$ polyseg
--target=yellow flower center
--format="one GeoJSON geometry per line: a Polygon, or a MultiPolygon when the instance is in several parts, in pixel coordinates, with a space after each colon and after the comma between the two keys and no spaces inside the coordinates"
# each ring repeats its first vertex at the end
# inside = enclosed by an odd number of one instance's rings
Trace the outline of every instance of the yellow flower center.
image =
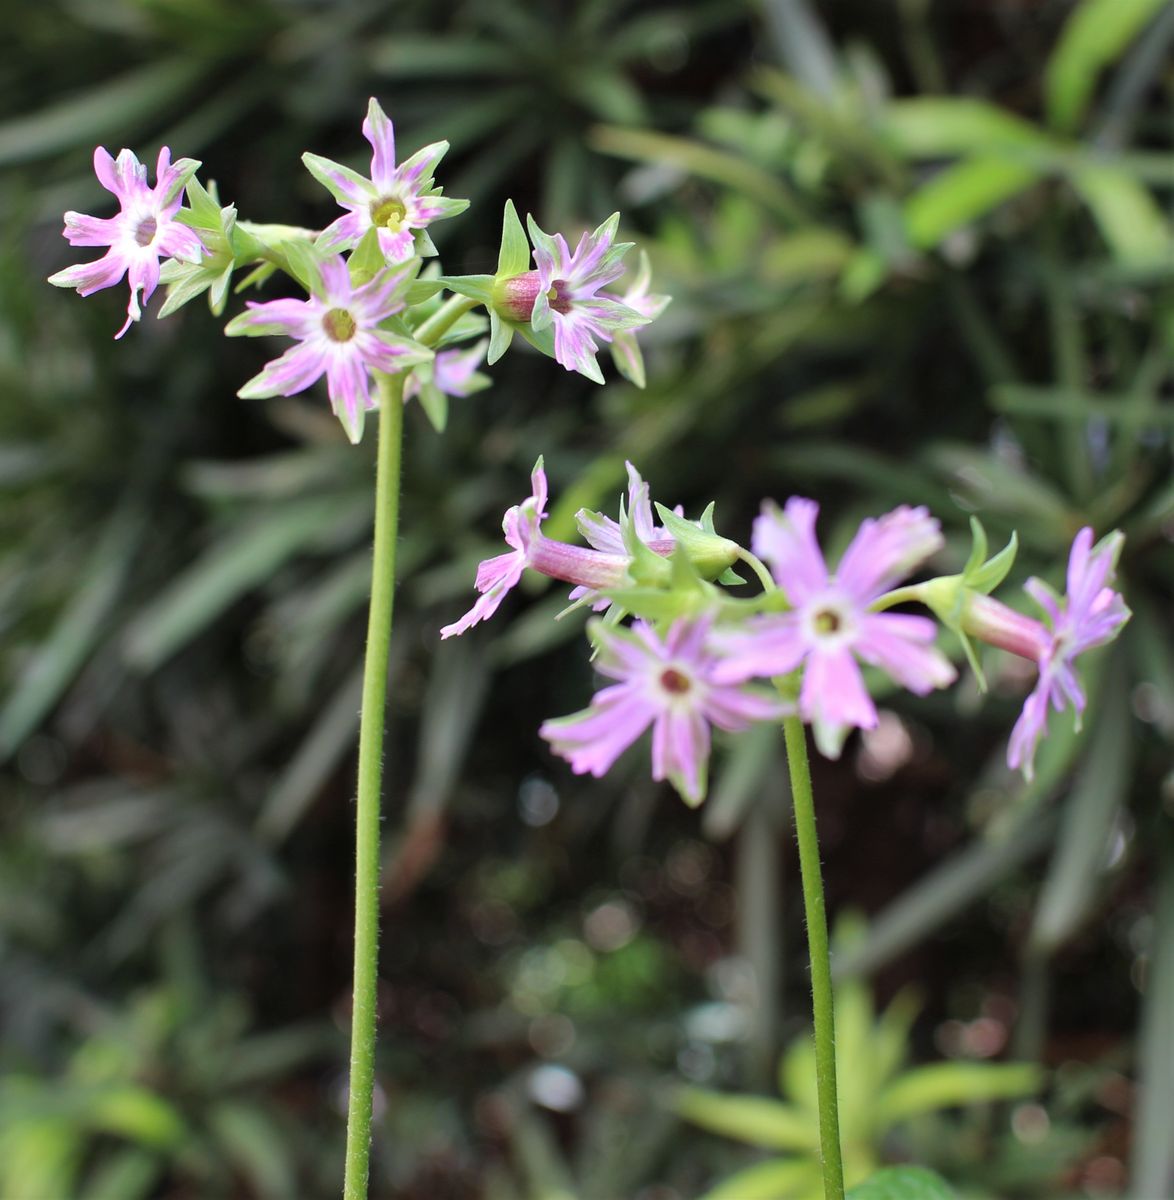
{"type": "Polygon", "coordinates": [[[355,336],[356,326],[354,319],[346,309],[335,308],[328,311],[322,318],[322,325],[328,337],[335,342],[343,343],[349,341],[355,336]]]}

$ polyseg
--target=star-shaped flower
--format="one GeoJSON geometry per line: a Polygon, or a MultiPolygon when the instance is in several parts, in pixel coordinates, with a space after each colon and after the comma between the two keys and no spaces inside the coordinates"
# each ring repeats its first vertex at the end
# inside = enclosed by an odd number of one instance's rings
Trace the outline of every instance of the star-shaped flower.
{"type": "Polygon", "coordinates": [[[704,798],[712,725],[728,731],[742,731],[757,721],[780,719],[789,710],[777,697],[749,686],[731,684],[718,678],[719,658],[707,644],[712,618],[677,619],[663,638],[646,622],[637,620],[630,629],[594,623],[592,633],[599,650],[595,665],[602,674],[618,682],[598,692],[588,709],[564,718],[544,722],[539,731],[555,752],[569,761],[575,773],[603,777],[623,752],[652,725],[652,778],[658,781],[669,779],[687,804],[696,805],[704,798]]]}
{"type": "Polygon", "coordinates": [[[119,283],[126,276],[130,285],[129,316],[115,337],[120,339],[141,316],[141,303],[149,299],[159,282],[161,256],[191,262],[198,261],[205,249],[196,231],[174,219],[181,205],[184,185],[200,164],[187,158],[172,164],[168,147],[162,147],[157,158],[155,187],[148,186],[147,169],[129,149],[123,149],[115,160],[104,147],[94,150],[94,168],[101,185],[118,199],[121,211],[113,218],[97,218],[71,211],[65,214],[64,235],[73,246],[111,247],[103,257],[93,262],[72,266],[49,277],[51,285],[75,288],[82,297],[119,283]]]}
{"type": "MultiPolygon", "coordinates": [[[[323,230],[318,242],[319,249],[329,251],[353,248],[372,227],[377,231],[380,247],[389,264],[403,263],[416,254],[416,234],[434,221],[457,215],[468,207],[469,200],[443,197],[441,188],[434,186],[433,172],[449,146],[443,141],[426,146],[397,166],[393,125],[375,98],[371,98],[361,132],[373,149],[369,179],[349,168],[315,154],[303,154],[305,166],[348,212],[323,230]]],[[[426,252],[433,253],[426,242],[426,252]]]]}
{"type": "Polygon", "coordinates": [[[601,384],[604,380],[595,357],[599,348],[597,341],[611,342],[616,332],[646,325],[652,318],[613,298],[598,293],[623,274],[622,258],[633,243],[614,244],[620,214],[615,213],[592,233],[584,233],[572,254],[562,234],[546,235],[530,217],[528,221],[537,276],[530,320],[533,330],[540,332],[553,326],[555,359],[568,370],[576,371],[601,384]]]}
{"type": "Polygon", "coordinates": [[[1109,586],[1114,580],[1115,566],[1124,538],[1116,531],[1093,547],[1093,530],[1087,526],[1079,531],[1071,548],[1067,572],[1067,593],[1062,599],[1038,578],[1029,579],[1024,588],[1044,611],[1051,629],[1039,654],[1039,680],[1027,699],[1013,730],[1008,749],[1008,763],[1013,769],[1022,768],[1029,781],[1032,777],[1035,751],[1040,739],[1046,734],[1049,706],[1059,712],[1070,705],[1074,711],[1078,727],[1087,702],[1075,668],[1075,660],[1086,651],[1112,640],[1132,615],[1121,595],[1109,586]]]}
{"type": "Polygon", "coordinates": [[[900,507],[879,519],[864,521],[833,574],[827,568],[814,533],[818,504],[793,496],[782,511],[768,503],[754,524],[753,549],[771,567],[772,575],[793,607],[789,612],[750,618],[743,627],[715,631],[712,642],[724,655],[714,677],[731,682],[758,676],[782,675],[804,666],[798,711],[813,727],[821,752],[836,757],[849,727],[875,728],[878,716],[856,660],[879,667],[900,684],[921,695],[951,683],[957,674],[947,659],[933,646],[936,623],[922,616],[870,611],[870,605],[943,543],[938,524],[923,508],[900,507]]]}
{"type": "Polygon", "coordinates": [[[271,362],[237,393],[244,398],[262,398],[277,395],[291,395],[305,390],[325,374],[332,406],[353,444],[361,439],[366,411],[376,406],[371,395],[371,371],[394,373],[431,358],[431,352],[411,341],[380,328],[382,322],[404,307],[402,292],[413,273],[410,268],[386,269],[361,286],[353,286],[347,265],[338,255],[317,263],[318,277],[311,282],[311,296],[306,300],[282,299],[264,303],[249,302],[248,311],[234,318],[226,328],[226,334],[252,336],[282,334],[295,338],[299,343],[271,362]]]}

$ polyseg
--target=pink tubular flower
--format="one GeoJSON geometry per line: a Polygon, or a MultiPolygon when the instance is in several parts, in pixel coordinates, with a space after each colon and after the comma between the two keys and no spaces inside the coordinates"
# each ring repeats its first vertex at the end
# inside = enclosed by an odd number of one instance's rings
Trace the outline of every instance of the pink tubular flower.
{"type": "Polygon", "coordinates": [[[481,595],[471,610],[456,622],[441,629],[442,638],[458,635],[494,614],[504,597],[521,579],[523,571],[528,567],[554,578],[573,583],[590,591],[621,586],[627,579],[628,557],[574,546],[547,538],[539,530],[544,518],[548,492],[543,462],[540,457],[532,470],[532,493],[522,504],[510,508],[502,519],[505,538],[511,550],[481,563],[474,583],[481,595]]]}
{"type": "Polygon", "coordinates": [[[156,186],[147,185],[147,169],[129,149],[122,149],[116,161],[102,146],[94,150],[94,168],[101,185],[117,197],[121,211],[113,218],[101,219],[70,211],[65,214],[64,235],[73,246],[111,247],[103,257],[93,262],[72,266],[49,277],[51,285],[75,288],[82,297],[117,284],[127,275],[130,288],[127,320],[115,336],[120,339],[141,316],[140,292],[142,303],[149,299],[159,282],[161,256],[197,262],[206,249],[194,230],[174,219],[181,205],[183,188],[200,163],[185,158],[172,165],[169,147],[160,149],[156,167],[156,186]]]}
{"type": "Polygon", "coordinates": [[[723,682],[785,674],[805,664],[799,703],[800,715],[812,724],[820,751],[836,758],[848,727],[875,728],[878,718],[856,659],[881,668],[901,685],[921,695],[954,681],[955,669],[933,645],[936,627],[932,620],[920,616],[870,611],[870,605],[943,543],[938,523],[922,508],[901,507],[880,518],[865,520],[844,554],[834,575],[829,572],[814,533],[818,504],[794,496],[782,511],[768,503],[754,525],[753,550],[771,566],[772,574],[792,606],[792,611],[750,618],[743,629],[717,630],[711,640],[724,656],[714,675],[723,682]]]}
{"type": "Polygon", "coordinates": [[[318,263],[320,277],[313,282],[309,300],[284,299],[263,303],[250,302],[246,313],[240,314],[227,325],[226,334],[253,336],[283,334],[295,338],[299,343],[271,362],[237,393],[243,398],[262,398],[277,395],[291,395],[306,390],[325,373],[332,406],[353,444],[361,439],[366,411],[375,407],[370,388],[371,370],[393,373],[430,358],[432,354],[409,340],[379,329],[381,322],[404,307],[400,293],[412,273],[407,269],[382,271],[361,287],[353,286],[346,263],[337,255],[318,263]]]}
{"type": "MultiPolygon", "coordinates": [[[[629,482],[627,511],[637,538],[657,554],[667,557],[673,553],[676,543],[667,530],[655,524],[648,485],[631,462],[625,461],[629,482]]],[[[582,508],[576,515],[577,525],[584,538],[593,549],[603,553],[626,557],[628,553],[619,523],[603,514],[582,508]]],[[[573,601],[588,597],[591,589],[577,586],[569,595],[573,601]]],[[[605,598],[592,602],[597,612],[611,607],[605,598]]],[[[680,505],[674,511],[679,515],[684,515],[680,505]]]]}
{"type": "Polygon", "coordinates": [[[647,622],[637,620],[630,629],[595,624],[594,636],[599,648],[596,669],[618,683],[597,692],[589,708],[565,718],[545,721],[539,731],[555,752],[569,761],[574,772],[602,777],[624,751],[652,724],[652,777],[658,781],[669,780],[688,804],[698,805],[705,794],[711,724],[728,731],[744,730],[755,721],[781,719],[788,709],[778,698],[746,686],[732,686],[715,678],[718,659],[706,645],[711,618],[676,620],[663,640],[647,622]]]}
{"type": "Polygon", "coordinates": [[[426,146],[397,167],[393,126],[376,99],[372,98],[361,130],[373,150],[370,179],[331,160],[309,153],[303,155],[303,162],[316,179],[326,187],[347,213],[328,226],[319,238],[318,248],[328,251],[354,247],[370,229],[376,228],[381,249],[389,264],[403,263],[415,255],[415,233],[435,221],[456,215],[468,207],[469,201],[444,197],[441,189],[434,186],[433,172],[449,146],[443,141],[426,146]]]}
{"type": "Polygon", "coordinates": [[[583,234],[573,254],[561,234],[547,235],[528,217],[537,270],[530,319],[533,329],[539,332],[553,325],[555,359],[568,370],[576,371],[601,384],[604,380],[595,357],[599,348],[595,339],[610,343],[615,332],[645,325],[652,319],[616,299],[599,295],[600,290],[623,274],[622,258],[632,244],[613,244],[620,214],[615,213],[592,233],[583,234]]]}
{"type": "Polygon", "coordinates": [[[1116,531],[1093,547],[1093,529],[1084,526],[1077,535],[1071,548],[1067,572],[1067,595],[1060,599],[1040,579],[1031,578],[1024,588],[1046,614],[1051,630],[1039,655],[1039,680],[1027,699],[1012,732],[1008,749],[1008,764],[1014,769],[1022,768],[1026,779],[1032,779],[1036,746],[1047,731],[1049,705],[1059,712],[1071,704],[1078,727],[1087,702],[1073,663],[1081,653],[1112,640],[1131,615],[1121,595],[1108,586],[1113,582],[1116,562],[1124,537],[1116,531]]]}

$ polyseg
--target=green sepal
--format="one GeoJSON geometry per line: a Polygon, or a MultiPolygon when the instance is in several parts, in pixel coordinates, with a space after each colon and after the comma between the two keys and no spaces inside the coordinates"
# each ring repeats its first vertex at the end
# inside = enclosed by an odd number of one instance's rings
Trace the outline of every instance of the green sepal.
{"type": "Polygon", "coordinates": [[[447,424],[448,408],[448,396],[437,387],[432,381],[428,380],[421,383],[418,398],[422,408],[437,433],[443,433],[447,424]]]}
{"type": "Polygon", "coordinates": [[[700,525],[682,518],[661,504],[653,502],[658,514],[665,527],[703,577],[710,579],[716,578],[738,561],[740,548],[737,544],[717,534],[714,530],[712,516],[714,507],[712,502],[702,515],[700,525]]]}
{"type": "Polygon", "coordinates": [[[1014,563],[1018,548],[1017,533],[1013,531],[1007,545],[991,559],[984,561],[987,549],[987,539],[981,524],[975,517],[971,517],[971,526],[974,543],[970,557],[963,571],[963,578],[967,586],[987,595],[1003,582],[1014,563]]]}
{"type": "Polygon", "coordinates": [[[467,276],[439,276],[438,282],[450,291],[474,300],[483,305],[488,309],[492,309],[492,294],[494,277],[487,275],[471,275],[467,276]]]}
{"type": "MultiPolygon", "coordinates": [[[[548,329],[541,331],[535,331],[530,325],[519,324],[514,326],[518,333],[537,350],[548,357],[554,358],[554,336],[553,329],[548,329]]],[[[597,381],[603,383],[602,375],[597,381]]]]}
{"type": "Polygon", "coordinates": [[[501,242],[496,275],[500,278],[507,278],[524,273],[530,269],[531,250],[525,231],[512,200],[507,200],[504,207],[501,242]]]}
{"type": "Polygon", "coordinates": [[[639,537],[632,521],[625,502],[621,500],[619,516],[619,524],[626,553],[631,560],[628,572],[638,585],[668,586],[674,574],[670,561],[649,548],[639,537]]]}
{"type": "Polygon", "coordinates": [[[310,294],[321,295],[324,289],[319,266],[319,260],[311,244],[301,240],[291,240],[276,243],[269,248],[269,252],[277,261],[278,265],[310,294]]]}
{"type": "Polygon", "coordinates": [[[493,365],[503,356],[511,344],[515,330],[515,325],[500,316],[495,309],[489,308],[490,328],[490,342],[487,352],[486,361],[488,365],[493,365]]]}
{"type": "Polygon", "coordinates": [[[446,287],[439,279],[431,278],[414,280],[409,286],[404,294],[404,301],[409,309],[413,309],[436,296],[446,287]]]}
{"type": "Polygon", "coordinates": [[[717,577],[716,582],[728,586],[743,584],[747,581],[739,573],[730,567],[717,577]]]}
{"type": "Polygon", "coordinates": [[[388,265],[379,242],[377,230],[373,227],[368,229],[351,253],[347,263],[352,283],[357,286],[367,283],[388,265]]]}
{"type": "Polygon", "coordinates": [[[260,287],[279,270],[275,264],[268,262],[261,262],[241,280],[237,284],[233,290],[235,294],[239,294],[251,287],[260,287]]]}

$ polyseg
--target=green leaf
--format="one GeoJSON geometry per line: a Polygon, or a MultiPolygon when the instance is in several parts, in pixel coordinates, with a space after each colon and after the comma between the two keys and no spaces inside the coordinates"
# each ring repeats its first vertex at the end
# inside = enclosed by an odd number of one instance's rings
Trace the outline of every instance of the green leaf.
{"type": "Polygon", "coordinates": [[[944,168],[910,197],[905,204],[905,219],[908,236],[912,244],[923,249],[933,249],[951,232],[980,218],[1008,199],[1034,184],[1041,176],[1039,169],[1030,165],[992,155],[985,155],[944,168]]]}
{"type": "Polygon", "coordinates": [[[178,1145],[187,1135],[184,1123],[178,1112],[164,1099],[143,1087],[131,1085],[119,1085],[96,1093],[86,1107],[86,1120],[92,1127],[121,1136],[146,1146],[165,1148],[178,1145]]]}
{"type": "Polygon", "coordinates": [[[1124,263],[1142,264],[1169,256],[1172,242],[1170,226],[1151,193],[1124,169],[1098,165],[1081,167],[1071,173],[1071,182],[1089,207],[1115,258],[1124,263]]]}
{"type": "Polygon", "coordinates": [[[728,1095],[687,1087],[676,1094],[672,1107],[682,1118],[709,1131],[752,1145],[779,1150],[814,1151],[819,1145],[819,1131],[811,1115],[794,1105],[770,1098],[747,1095],[728,1095]]]}
{"type": "Polygon", "coordinates": [[[846,1200],[956,1200],[956,1194],[940,1176],[923,1168],[906,1166],[883,1169],[865,1182],[849,1190],[846,1200]]]}
{"type": "Polygon", "coordinates": [[[1057,128],[1069,132],[1076,129],[1085,113],[1101,72],[1115,61],[1164,5],[1167,0],[1083,0],[1070,15],[1045,70],[1044,89],[1047,113],[1050,123],[1057,128]]]}
{"type": "Polygon", "coordinates": [[[119,145],[132,140],[131,134],[159,120],[160,113],[192,89],[212,66],[198,55],[184,54],[127,73],[110,82],[74,95],[62,102],[0,125],[0,166],[52,156],[77,145],[88,147],[108,139],[116,139],[119,145]]]}
{"type": "Polygon", "coordinates": [[[821,1175],[818,1163],[808,1159],[779,1159],[753,1165],[737,1172],[703,1195],[700,1200],[804,1200],[820,1191],[821,1175]]]}
{"type": "Polygon", "coordinates": [[[1043,1083],[1042,1070],[1033,1064],[997,1064],[970,1062],[941,1062],[914,1068],[901,1075],[884,1090],[876,1102],[876,1119],[882,1128],[914,1116],[950,1107],[963,1107],[995,1100],[1022,1097],[1036,1092],[1043,1083]]]}
{"type": "Polygon", "coordinates": [[[1090,743],[1072,791],[1064,807],[1058,842],[1033,921],[1029,945],[1047,954],[1064,944],[1086,918],[1101,887],[1114,819],[1127,795],[1132,751],[1130,726],[1132,722],[1122,662],[1117,658],[1103,695],[1098,698],[1098,713],[1090,743]]]}
{"type": "Polygon", "coordinates": [[[155,1155],[135,1148],[120,1151],[101,1163],[91,1174],[80,1200],[143,1200],[150,1195],[164,1168],[164,1162],[155,1155]]]}
{"type": "Polygon", "coordinates": [[[93,546],[92,553],[78,572],[78,586],[51,632],[31,656],[0,711],[0,762],[11,754],[54,706],[102,637],[121,592],[128,569],[133,561],[145,518],[145,514],[119,510],[93,546]]]}
{"type": "Polygon", "coordinates": [[[530,269],[531,255],[529,242],[512,200],[506,200],[503,216],[502,236],[498,259],[497,278],[506,278],[524,273],[530,269]]]}
{"type": "Polygon", "coordinates": [[[195,637],[239,597],[268,578],[277,567],[333,530],[343,518],[353,515],[354,501],[350,496],[292,502],[263,513],[208,550],[172,581],[162,594],[133,620],[125,633],[124,650],[129,663],[141,670],[152,670],[195,637]]]}
{"type": "Polygon", "coordinates": [[[1052,150],[1056,145],[1047,134],[1028,122],[995,105],[982,100],[938,97],[925,97],[890,103],[884,112],[883,131],[901,153],[910,158],[936,158],[966,155],[991,155],[1000,150],[1052,150]]]}
{"type": "Polygon", "coordinates": [[[208,1123],[216,1140],[223,1149],[227,1159],[234,1164],[249,1181],[254,1192],[267,1200],[287,1200],[299,1192],[292,1162],[285,1148],[289,1141],[283,1133],[263,1111],[256,1107],[237,1102],[226,1102],[214,1107],[208,1115],[208,1123]]]}

